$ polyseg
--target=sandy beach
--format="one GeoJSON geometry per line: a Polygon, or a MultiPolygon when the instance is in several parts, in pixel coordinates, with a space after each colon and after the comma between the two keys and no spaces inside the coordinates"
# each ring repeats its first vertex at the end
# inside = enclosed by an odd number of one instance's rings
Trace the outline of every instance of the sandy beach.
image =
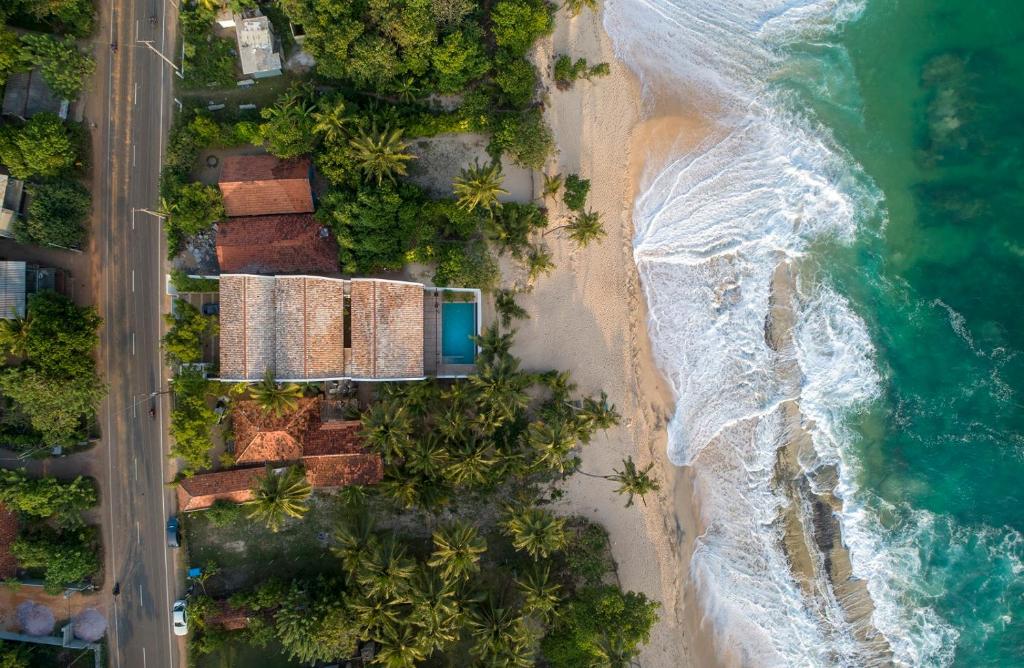
{"type": "MultiPolygon", "coordinates": [[[[620,425],[599,436],[582,451],[582,471],[608,475],[629,455],[642,467],[653,461],[662,490],[628,509],[610,481],[576,475],[569,481],[559,511],[587,516],[607,527],[622,587],[642,592],[661,603],[660,619],[638,661],[646,668],[714,665],[713,650],[701,632],[698,612],[685,596],[689,554],[698,529],[690,504],[691,488],[687,474],[669,463],[666,456],[666,427],[675,403],[669,386],[654,365],[648,339],[645,304],[632,253],[632,207],[637,188],[654,165],[685,145],[699,142],[704,128],[690,116],[644,108],[639,81],[616,59],[599,14],[587,10],[574,19],[561,10],[554,35],[539,46],[534,57],[544,75],[546,117],[555,134],[559,152],[548,167],[548,173],[577,173],[593,183],[587,206],[601,213],[607,237],[580,250],[556,232],[545,237],[558,268],[519,299],[531,318],[519,324],[515,352],[529,369],[554,368],[571,371],[581,393],[606,391],[623,418],[620,425]],[[612,65],[610,76],[576,83],[569,91],[558,91],[551,80],[551,62],[562,53],[612,65]]],[[[568,214],[559,199],[547,198],[553,228],[568,214]]],[[[533,189],[540,196],[539,174],[533,189]]]]}

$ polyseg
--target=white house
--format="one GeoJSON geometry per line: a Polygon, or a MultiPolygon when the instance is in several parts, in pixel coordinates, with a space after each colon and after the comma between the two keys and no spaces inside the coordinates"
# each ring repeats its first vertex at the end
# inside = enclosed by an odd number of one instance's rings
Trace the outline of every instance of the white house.
{"type": "Polygon", "coordinates": [[[282,75],[282,62],[280,53],[274,50],[274,36],[269,19],[261,15],[248,17],[242,16],[235,16],[235,30],[243,74],[255,78],[263,78],[282,75]]]}

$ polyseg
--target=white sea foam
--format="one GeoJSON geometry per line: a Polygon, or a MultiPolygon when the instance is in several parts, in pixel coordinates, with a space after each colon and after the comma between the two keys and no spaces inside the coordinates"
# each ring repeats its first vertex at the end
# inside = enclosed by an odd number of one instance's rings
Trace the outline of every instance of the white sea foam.
{"type": "Polygon", "coordinates": [[[636,201],[634,253],[647,299],[654,354],[679,397],[670,429],[669,458],[678,465],[693,465],[706,533],[698,539],[690,571],[720,645],[743,654],[745,665],[864,665],[837,603],[813,614],[794,581],[781,546],[779,511],[783,500],[770,487],[777,451],[787,436],[780,403],[795,399],[811,433],[818,462],[838,468],[844,509],[841,519],[855,574],[866,579],[876,606],[873,623],[888,638],[898,661],[909,665],[946,664],[957,635],[930,610],[904,604],[920,569],[908,538],[904,548],[888,544],[869,500],[853,486],[858,466],[849,453],[845,416],[878,396],[880,382],[867,329],[844,299],[828,286],[801,279],[795,299],[794,344],[786,350],[773,350],[765,340],[772,276],[780,262],[802,263],[810,243],[826,236],[843,241],[853,239],[863,218],[879,210],[880,197],[851,158],[833,143],[827,130],[795,111],[771,80],[786,67],[785,44],[796,37],[825,32],[858,13],[860,3],[826,0],[608,0],[604,21],[620,56],[635,69],[646,85],[675,86],[684,97],[700,96],[721,112],[726,130],[691,153],[669,163],[636,201]]]}

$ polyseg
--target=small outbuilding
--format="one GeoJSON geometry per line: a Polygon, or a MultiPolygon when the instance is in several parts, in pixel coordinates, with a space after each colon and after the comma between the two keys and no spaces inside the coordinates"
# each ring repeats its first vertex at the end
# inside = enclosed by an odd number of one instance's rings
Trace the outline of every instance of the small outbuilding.
{"type": "Polygon", "coordinates": [[[266,16],[257,15],[253,16],[237,16],[234,21],[240,59],[243,75],[257,79],[282,75],[282,61],[280,52],[275,48],[275,39],[270,21],[266,16]]]}

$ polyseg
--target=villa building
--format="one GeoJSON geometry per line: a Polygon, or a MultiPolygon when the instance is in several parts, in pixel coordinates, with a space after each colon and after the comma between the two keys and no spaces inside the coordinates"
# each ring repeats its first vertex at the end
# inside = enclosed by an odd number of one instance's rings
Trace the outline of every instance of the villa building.
{"type": "Polygon", "coordinates": [[[216,234],[216,253],[220,271],[224,273],[279,274],[308,273],[329,275],[338,273],[338,247],[327,228],[322,225],[310,214],[286,214],[279,215],[235,217],[218,223],[216,234]]]}
{"type": "Polygon", "coordinates": [[[227,217],[248,216],[262,216],[286,214],[307,214],[315,211],[311,185],[312,166],[309,158],[282,160],[270,155],[250,155],[246,156],[227,156],[223,160],[219,184],[227,217]]]}
{"type": "Polygon", "coordinates": [[[264,276],[249,274],[221,274],[220,279],[220,375],[224,382],[247,382],[260,380],[269,371],[278,381],[303,382],[338,380],[376,381],[419,380],[428,377],[465,377],[473,371],[477,349],[472,339],[480,330],[480,292],[472,289],[429,288],[419,283],[380,279],[342,279],[302,275],[292,276],[264,276]]]}

